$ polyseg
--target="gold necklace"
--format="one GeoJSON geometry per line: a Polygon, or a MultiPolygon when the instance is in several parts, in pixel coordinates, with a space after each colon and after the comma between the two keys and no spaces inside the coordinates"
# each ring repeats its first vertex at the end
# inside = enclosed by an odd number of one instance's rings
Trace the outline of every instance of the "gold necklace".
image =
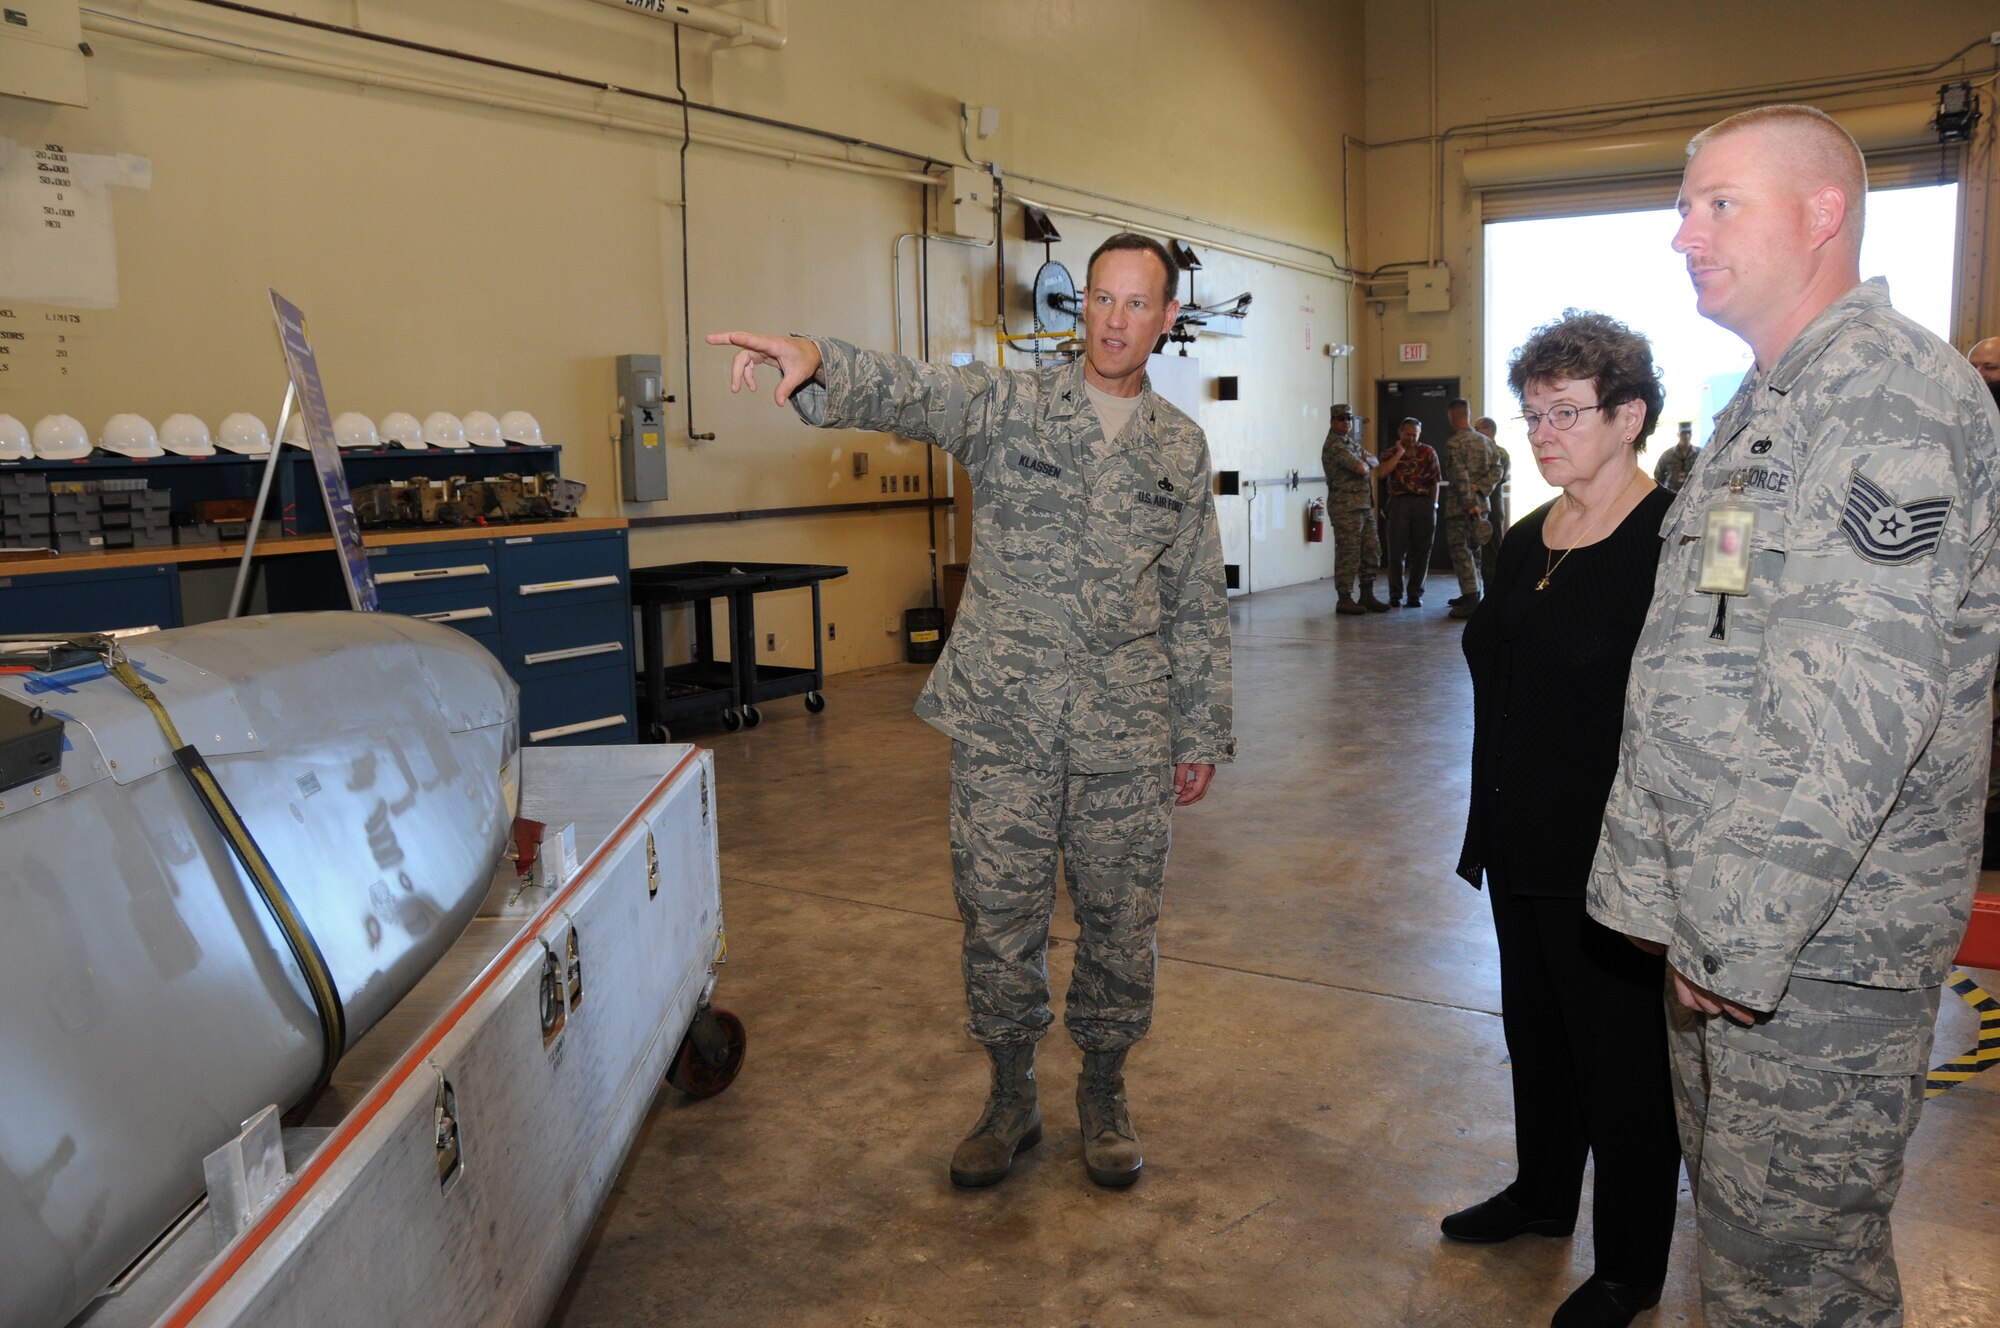
{"type": "MultiPolygon", "coordinates": [[[[1586,528],[1581,539],[1563,550],[1559,558],[1553,549],[1547,549],[1544,574],[1535,585],[1537,591],[1545,590],[1549,586],[1552,575],[1575,549],[1589,542],[1588,537],[1595,529],[1596,522],[1594,519],[1591,526],[1586,528]]],[[[1634,474],[1611,502],[1606,505],[1599,515],[1615,506],[1638,477],[1639,472],[1635,470],[1634,474]]],[[[1569,498],[1566,491],[1562,497],[1569,498]]]]}

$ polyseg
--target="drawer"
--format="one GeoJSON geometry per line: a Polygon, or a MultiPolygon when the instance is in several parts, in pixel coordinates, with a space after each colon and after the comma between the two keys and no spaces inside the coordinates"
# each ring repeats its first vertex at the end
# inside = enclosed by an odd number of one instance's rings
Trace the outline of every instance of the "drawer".
{"type": "Polygon", "coordinates": [[[522,681],[520,696],[521,728],[523,745],[631,743],[636,740],[633,676],[628,664],[622,660],[611,666],[522,681]]]}
{"type": "Polygon", "coordinates": [[[468,604],[449,596],[441,596],[434,602],[413,602],[384,608],[384,612],[392,612],[451,627],[464,633],[481,639],[489,650],[497,650],[500,627],[497,612],[490,603],[468,604]]]}
{"type": "Polygon", "coordinates": [[[502,597],[523,606],[564,600],[613,596],[623,599],[629,594],[629,561],[624,531],[563,535],[513,537],[500,545],[502,597]]]}
{"type": "Polygon", "coordinates": [[[615,598],[553,605],[523,612],[518,605],[504,605],[505,620],[500,649],[503,665],[522,683],[537,674],[551,674],[605,666],[620,660],[629,666],[631,660],[630,607],[624,600],[615,598]]]}
{"type": "Polygon", "coordinates": [[[430,602],[446,594],[465,604],[495,605],[498,576],[495,552],[489,542],[470,545],[428,546],[421,550],[396,550],[369,556],[381,606],[396,612],[415,612],[408,605],[423,602],[430,608],[444,607],[430,602]]]}

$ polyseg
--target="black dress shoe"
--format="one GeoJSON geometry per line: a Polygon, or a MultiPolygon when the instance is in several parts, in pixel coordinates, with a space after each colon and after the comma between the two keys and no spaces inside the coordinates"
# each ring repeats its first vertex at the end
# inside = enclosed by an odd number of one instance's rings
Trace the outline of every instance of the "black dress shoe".
{"type": "Polygon", "coordinates": [[[1451,608],[1469,604],[1477,604],[1479,597],[1476,591],[1470,594],[1462,594],[1446,601],[1451,608]]]}
{"type": "Polygon", "coordinates": [[[1640,1312],[1658,1305],[1663,1284],[1637,1285],[1614,1282],[1593,1274],[1571,1294],[1553,1316],[1550,1328],[1626,1328],[1640,1312]]]}
{"type": "Polygon", "coordinates": [[[1407,601],[1407,606],[1411,608],[1416,608],[1421,606],[1421,598],[1417,596],[1410,596],[1407,601]]]}
{"type": "Polygon", "coordinates": [[[1441,1223],[1441,1232],[1448,1238],[1465,1243],[1498,1243],[1522,1235],[1569,1236],[1574,1230],[1574,1218],[1540,1217],[1526,1210],[1502,1193],[1478,1204],[1445,1217],[1441,1223]]]}

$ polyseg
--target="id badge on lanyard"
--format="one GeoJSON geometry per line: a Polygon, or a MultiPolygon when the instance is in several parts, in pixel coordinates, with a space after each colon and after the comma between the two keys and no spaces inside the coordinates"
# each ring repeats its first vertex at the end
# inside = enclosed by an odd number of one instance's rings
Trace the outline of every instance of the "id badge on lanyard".
{"type": "Polygon", "coordinates": [[[1705,518],[1697,592],[1743,596],[1749,589],[1750,553],[1757,512],[1741,498],[1745,477],[1740,470],[1732,479],[1729,499],[1707,511],[1705,518]]]}

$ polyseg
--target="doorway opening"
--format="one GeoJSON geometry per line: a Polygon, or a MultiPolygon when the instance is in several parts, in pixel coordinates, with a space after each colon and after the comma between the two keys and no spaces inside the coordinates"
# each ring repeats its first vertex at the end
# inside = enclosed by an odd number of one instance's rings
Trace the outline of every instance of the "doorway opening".
{"type": "MultiPolygon", "coordinates": [[[[1664,413],[1641,462],[1649,472],[1661,449],[1672,445],[1677,421],[1692,420],[1697,443],[1707,443],[1714,415],[1725,406],[1754,360],[1748,347],[1733,334],[1698,315],[1683,262],[1669,245],[1680,221],[1674,208],[1530,220],[1488,222],[1485,227],[1485,401],[1474,408],[1500,421],[1500,441],[1511,457],[1510,508],[1516,520],[1555,496],[1538,474],[1506,380],[1507,360],[1532,329],[1573,307],[1608,313],[1649,338],[1667,391],[1664,413]]],[[[1869,191],[1862,258],[1863,276],[1886,276],[1897,309],[1949,340],[1957,253],[1957,183],[1869,191]]]]}

